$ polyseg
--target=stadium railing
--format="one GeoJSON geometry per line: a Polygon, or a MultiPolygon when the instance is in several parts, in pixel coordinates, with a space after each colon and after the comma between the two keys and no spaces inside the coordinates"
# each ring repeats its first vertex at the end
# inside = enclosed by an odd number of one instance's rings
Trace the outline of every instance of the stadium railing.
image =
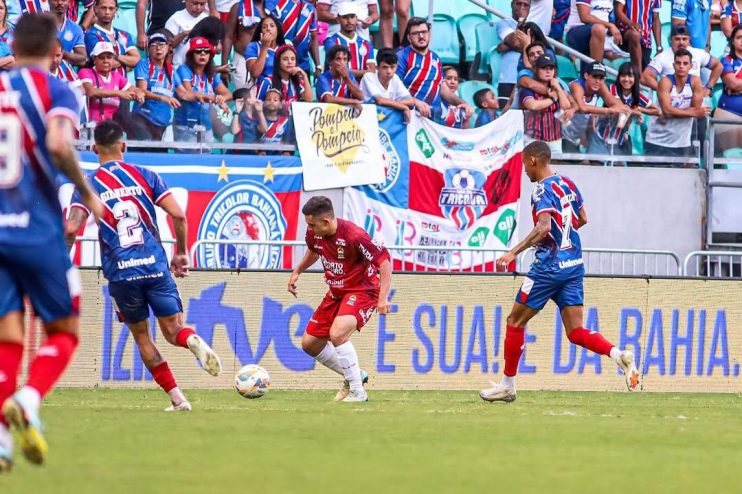
{"type": "Polygon", "coordinates": [[[742,251],[695,251],[688,254],[684,261],[683,272],[686,277],[702,277],[723,278],[742,279],[742,251]]]}
{"type": "MultiPolygon", "coordinates": [[[[656,250],[626,249],[584,248],[583,253],[584,268],[587,274],[596,275],[665,276],[683,276],[683,271],[679,256],[672,251],[656,250]]],[[[527,272],[534,258],[535,249],[530,249],[520,254],[518,272],[527,272]]]]}

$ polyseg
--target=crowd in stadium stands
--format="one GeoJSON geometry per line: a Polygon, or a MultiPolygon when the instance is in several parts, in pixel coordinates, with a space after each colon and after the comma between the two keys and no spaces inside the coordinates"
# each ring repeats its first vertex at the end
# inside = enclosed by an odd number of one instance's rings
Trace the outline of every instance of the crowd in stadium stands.
{"type": "MultiPolygon", "coordinates": [[[[130,0],[123,13],[118,0],[0,0],[0,71],[13,67],[13,22],[24,13],[49,9],[57,19],[60,45],[51,71],[77,88],[87,126],[108,118],[122,123],[132,139],[182,142],[295,143],[291,103],[316,101],[356,106],[370,102],[404,111],[407,120],[413,110],[446,126],[462,128],[487,124],[509,109],[524,109],[526,138],[547,141],[554,151],[608,154],[692,155],[694,141],[704,141],[708,115],[742,121],[742,0],[672,0],[669,23],[660,24],[661,0],[490,0],[489,4],[509,10],[512,19],[487,18],[482,10],[475,32],[489,32],[490,46],[475,46],[479,56],[472,61],[465,57],[447,66],[433,49],[436,32],[423,16],[410,17],[413,0],[137,0],[130,0]],[[547,35],[596,60],[588,64],[549,44],[547,35]],[[479,68],[489,66],[489,82],[462,81],[462,76],[482,80],[479,68]],[[124,16],[128,20],[129,32],[115,26],[124,16]]],[[[717,127],[718,149],[742,147],[742,126],[717,127]]],[[[437,0],[449,15],[466,1],[437,0]]],[[[463,47],[473,39],[472,33],[459,31],[463,47]]]]}

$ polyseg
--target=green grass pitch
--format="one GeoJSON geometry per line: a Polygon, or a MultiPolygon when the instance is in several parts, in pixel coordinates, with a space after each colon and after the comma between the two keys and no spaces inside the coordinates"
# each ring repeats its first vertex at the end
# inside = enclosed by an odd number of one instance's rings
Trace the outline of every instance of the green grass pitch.
{"type": "Polygon", "coordinates": [[[341,493],[618,492],[739,492],[742,475],[742,395],[521,392],[513,404],[486,404],[473,392],[373,391],[367,404],[332,404],[333,391],[273,391],[259,400],[245,400],[232,391],[187,391],[195,410],[190,413],[164,414],[167,398],[158,390],[91,390],[57,389],[43,408],[50,448],[47,464],[36,468],[17,455],[14,471],[0,477],[0,493],[97,493],[341,493]]]}

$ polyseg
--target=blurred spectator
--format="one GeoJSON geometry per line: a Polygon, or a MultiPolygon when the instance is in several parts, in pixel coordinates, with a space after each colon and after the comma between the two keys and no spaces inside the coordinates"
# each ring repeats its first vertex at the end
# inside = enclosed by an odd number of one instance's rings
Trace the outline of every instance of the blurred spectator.
{"type": "Polygon", "coordinates": [[[78,76],[74,69],[67,61],[63,59],[63,52],[61,43],[57,38],[57,42],[53,44],[52,61],[50,68],[50,74],[58,79],[66,82],[75,83],[79,81],[78,76]]]}
{"type": "Polygon", "coordinates": [[[510,98],[516,83],[517,67],[522,51],[529,43],[527,35],[519,26],[524,23],[529,14],[531,0],[512,0],[511,7],[512,18],[501,19],[496,26],[497,33],[501,41],[497,46],[497,50],[501,55],[499,80],[497,89],[500,98],[510,98]]]}
{"type": "Polygon", "coordinates": [[[310,54],[317,70],[315,76],[321,72],[321,65],[319,55],[319,46],[317,36],[317,13],[312,2],[305,0],[279,0],[271,12],[272,15],[280,20],[285,42],[293,45],[296,51],[298,66],[308,73],[311,69],[310,62],[310,54]]]}
{"type": "Polygon", "coordinates": [[[297,58],[295,48],[290,45],[285,45],[278,48],[272,76],[262,78],[258,85],[258,100],[264,100],[268,90],[272,88],[277,90],[281,93],[285,115],[291,115],[291,104],[296,101],[312,102],[314,98],[308,75],[303,69],[297,66],[297,58]]]}
{"type": "Polygon", "coordinates": [[[250,91],[245,88],[239,88],[233,94],[233,99],[235,103],[235,112],[232,117],[230,131],[235,137],[234,142],[252,144],[256,143],[258,139],[257,122],[257,112],[262,110],[262,102],[255,98],[250,98],[250,91]],[[259,106],[260,110],[256,110],[259,106]]]}
{"type": "Polygon", "coordinates": [[[615,5],[615,12],[618,25],[622,32],[624,42],[622,48],[630,54],[636,73],[641,73],[649,63],[652,51],[651,35],[653,32],[658,52],[662,52],[661,26],[659,16],[661,6],[661,0],[638,0],[634,1],[616,0],[615,5]]]}
{"type": "Polygon", "coordinates": [[[473,113],[473,109],[449,89],[442,81],[442,65],[439,57],[429,47],[431,33],[430,26],[425,19],[418,17],[412,17],[407,25],[407,30],[404,37],[404,47],[397,52],[398,59],[397,74],[415,99],[415,108],[425,117],[441,120],[442,102],[462,108],[465,112],[466,118],[470,118],[473,113]]]}
{"type": "Polygon", "coordinates": [[[410,110],[414,108],[415,103],[409,91],[396,73],[397,67],[397,54],[392,48],[382,48],[376,54],[377,72],[367,72],[360,83],[364,102],[392,108],[403,112],[405,123],[409,122],[411,115],[410,110]]]}
{"type": "Polygon", "coordinates": [[[91,27],[95,20],[95,16],[93,10],[94,0],[71,0],[69,6],[67,14],[68,19],[74,23],[79,24],[83,32],[91,27]],[[82,5],[82,18],[79,17],[80,5],[82,5]]]}
{"type": "MultiPolygon", "coordinates": [[[[730,45],[730,53],[722,59],[723,69],[722,78],[724,85],[724,91],[713,117],[720,119],[742,121],[742,25],[738,24],[731,32],[730,45]]],[[[715,152],[718,152],[733,148],[742,147],[742,125],[716,125],[715,152]]]]}
{"type": "MultiPolygon", "coordinates": [[[[466,117],[464,109],[454,105],[449,105],[442,101],[441,119],[440,123],[448,127],[455,128],[465,128],[468,123],[468,118],[466,117]]],[[[444,77],[444,83],[454,95],[458,96],[458,92],[460,84],[460,77],[457,69],[452,66],[443,67],[444,77]]]]}
{"type": "Polygon", "coordinates": [[[218,13],[218,18],[222,23],[226,23],[229,17],[230,12],[232,7],[242,0],[215,0],[214,2],[216,10],[218,13]]]}
{"type": "Polygon", "coordinates": [[[534,78],[536,82],[547,86],[549,92],[546,96],[527,88],[520,89],[521,106],[525,111],[525,132],[524,145],[538,139],[546,142],[554,153],[562,153],[562,142],[561,123],[558,117],[565,110],[571,108],[570,99],[556,78],[556,62],[550,55],[542,54],[533,65],[534,78]]]}
{"type": "Polygon", "coordinates": [[[692,47],[699,49],[707,50],[710,43],[710,32],[711,0],[672,0],[672,24],[678,24],[685,25],[690,33],[690,43],[692,47]]]}
{"type": "Polygon", "coordinates": [[[674,24],[671,31],[670,42],[670,50],[659,53],[649,64],[642,74],[641,83],[646,86],[656,91],[658,86],[657,76],[664,77],[675,73],[674,53],[680,50],[686,50],[690,52],[692,57],[692,66],[690,70],[690,75],[703,77],[702,68],[710,68],[710,73],[705,83],[706,97],[710,94],[722,71],[722,65],[717,59],[705,51],[697,48],[689,47],[690,38],[686,26],[681,24],[674,24]]]}
{"type": "MultiPolygon", "coordinates": [[[[255,109],[257,113],[257,129],[259,137],[259,142],[265,144],[295,144],[295,141],[290,120],[282,111],[283,105],[281,93],[275,89],[270,89],[267,94],[264,102],[259,101],[255,103],[255,109]]],[[[290,155],[290,152],[274,152],[268,153],[263,151],[258,153],[262,155],[269,154],[279,154],[290,155]]]]}
{"type": "Polygon", "coordinates": [[[263,0],[240,0],[231,8],[227,22],[222,54],[222,65],[232,64],[234,68],[234,85],[237,89],[245,87],[247,80],[247,68],[245,58],[245,53],[257,27],[265,14],[264,4],[263,0]],[[234,53],[230,52],[234,46],[234,53]]]}
{"type": "Polygon", "coordinates": [[[261,20],[253,35],[252,41],[248,46],[245,55],[246,63],[248,74],[252,80],[258,81],[260,77],[266,77],[272,74],[276,48],[285,45],[285,42],[280,21],[273,16],[269,16],[261,20]]]}
{"type": "Polygon", "coordinates": [[[348,62],[350,54],[349,49],[341,45],[335,45],[326,53],[326,71],[321,74],[317,80],[316,85],[317,100],[324,103],[331,103],[347,105],[356,105],[360,111],[360,105],[363,99],[363,95],[354,76],[349,69],[348,62]]]}
{"type": "Polygon", "coordinates": [[[123,125],[127,125],[126,116],[129,115],[128,108],[122,112],[124,116],[116,113],[128,106],[130,100],[143,102],[144,96],[140,90],[130,84],[125,76],[118,71],[113,70],[113,65],[115,54],[115,47],[107,41],[101,41],[95,45],[91,53],[93,60],[93,67],[83,69],[78,73],[88,99],[89,121],[99,122],[112,119],[123,125]]]}
{"type": "Polygon", "coordinates": [[[499,107],[497,99],[492,90],[485,88],[477,91],[474,95],[474,100],[475,104],[479,110],[475,124],[475,127],[480,127],[496,120],[497,116],[496,111],[499,107]]]}
{"type": "Polygon", "coordinates": [[[181,82],[169,59],[170,49],[169,39],[164,30],[152,34],[148,39],[148,57],[141,60],[135,69],[135,78],[137,87],[144,92],[145,100],[143,104],[135,104],[132,113],[131,135],[138,140],[151,140],[160,141],[167,127],[172,123],[173,111],[181,106],[180,102],[175,96],[175,89],[181,82]]]}
{"type": "MultiPolygon", "coordinates": [[[[381,12],[380,31],[381,41],[383,48],[392,48],[395,46],[394,39],[394,25],[393,21],[396,13],[397,25],[398,33],[404,33],[406,29],[406,25],[410,18],[411,0],[379,0],[379,4],[381,12]]],[[[399,44],[403,41],[399,38],[399,44]]]]}
{"type": "Polygon", "coordinates": [[[211,107],[213,103],[219,106],[225,111],[230,111],[225,103],[233,97],[222,81],[220,75],[216,73],[213,58],[215,54],[215,48],[204,38],[191,38],[184,64],[177,68],[177,75],[182,84],[176,88],[177,96],[181,103],[180,108],[175,109],[173,127],[175,141],[188,142],[197,142],[199,127],[203,128],[204,142],[213,142],[213,127],[211,119],[211,107]]]}
{"type": "Polygon", "coordinates": [[[92,57],[92,53],[96,44],[100,42],[108,42],[112,44],[114,51],[114,58],[112,62],[112,69],[125,77],[127,71],[133,69],[139,61],[141,57],[134,43],[132,35],[112,26],[112,22],[118,11],[118,0],[95,0],[94,9],[96,22],[85,34],[85,47],[89,57],[92,57]]]}
{"type": "Polygon", "coordinates": [[[529,12],[527,16],[527,21],[535,23],[546,36],[550,35],[554,11],[554,0],[531,0],[529,12]]]}
{"type": "MultiPolygon", "coordinates": [[[[613,10],[613,0],[571,0],[570,15],[567,21],[566,30],[566,40],[568,45],[578,51],[589,56],[596,61],[603,62],[607,35],[612,37],[616,45],[622,45],[621,34],[617,26],[610,21],[613,10]]],[[[586,65],[583,61],[582,72],[586,69],[586,65]]]]}
{"type": "Polygon", "coordinates": [[[590,154],[608,154],[608,150],[601,138],[595,131],[595,116],[609,117],[623,113],[627,116],[631,113],[631,109],[620,100],[613,96],[605,83],[606,75],[606,68],[601,62],[594,62],[587,65],[587,70],[583,73],[581,78],[570,83],[571,96],[576,103],[576,112],[572,119],[570,124],[562,129],[564,152],[573,153],[580,152],[580,145],[585,146],[590,154]],[[605,106],[600,105],[601,99],[605,106]]]}
{"type": "Polygon", "coordinates": [[[732,39],[732,32],[733,28],[740,24],[740,21],[742,13],[742,0],[738,6],[737,1],[739,0],[728,0],[723,3],[724,7],[721,13],[721,21],[720,19],[721,30],[728,39],[732,39]]]}
{"type": "Polygon", "coordinates": [[[551,28],[549,33],[549,37],[563,43],[564,31],[565,27],[570,14],[571,0],[554,0],[553,3],[554,13],[552,19],[551,28]]]}
{"type": "Polygon", "coordinates": [[[69,7],[70,0],[51,0],[51,5],[53,10],[53,14],[56,20],[58,32],[58,38],[62,45],[64,60],[75,66],[84,66],[87,61],[87,55],[83,31],[81,27],[69,19],[67,15],[69,7]]]}
{"type": "Polygon", "coordinates": [[[342,3],[337,6],[338,12],[338,20],[340,27],[340,31],[330,36],[325,40],[324,47],[326,53],[332,46],[339,45],[346,46],[351,54],[349,64],[352,73],[357,80],[362,79],[366,72],[375,72],[374,48],[370,41],[359,36],[356,31],[357,19],[353,5],[349,3],[342,3]]]}
{"type": "Polygon", "coordinates": [[[691,138],[695,119],[707,116],[711,110],[703,105],[704,93],[703,85],[699,77],[689,73],[692,66],[692,53],[684,48],[674,52],[674,74],[663,77],[657,90],[659,103],[663,115],[651,121],[645,139],[645,150],[647,155],[662,156],[688,156],[692,155],[691,138]]]}
{"type": "Polygon", "coordinates": [[[177,12],[183,8],[183,0],[137,0],[136,11],[135,15],[137,28],[137,45],[139,49],[144,50],[147,48],[147,39],[148,35],[160,30],[165,27],[168,20],[177,12]]]}
{"type": "Polygon", "coordinates": [[[6,0],[0,0],[0,70],[7,70],[13,67],[15,60],[12,49],[13,25],[9,23],[8,18],[9,13],[6,0]]]}
{"type": "Polygon", "coordinates": [[[189,43],[190,33],[194,26],[200,21],[208,17],[209,15],[206,9],[207,5],[207,0],[185,0],[185,8],[172,15],[166,22],[165,27],[173,36],[172,45],[174,49],[173,64],[176,68],[184,63],[185,57],[190,45],[189,43]]]}
{"type": "Polygon", "coordinates": [[[517,70],[519,72],[525,68],[531,68],[531,63],[527,64],[528,58],[526,51],[528,47],[533,43],[537,43],[543,47],[545,51],[543,52],[556,59],[556,54],[546,37],[541,30],[539,26],[532,22],[527,22],[518,27],[522,31],[526,34],[525,40],[527,43],[523,48],[522,53],[518,61],[517,70]]]}
{"type": "Polygon", "coordinates": [[[376,22],[379,18],[377,0],[317,0],[317,12],[319,20],[325,22],[329,25],[328,35],[332,35],[340,31],[337,15],[337,9],[341,3],[350,3],[355,7],[357,16],[359,20],[357,27],[357,33],[364,38],[370,40],[369,26],[376,22]]]}
{"type": "Polygon", "coordinates": [[[611,84],[610,88],[611,94],[617,98],[624,104],[631,108],[631,116],[627,119],[620,115],[611,119],[605,118],[600,120],[597,132],[603,140],[606,146],[610,146],[610,154],[629,155],[633,154],[633,144],[628,131],[634,120],[640,125],[643,121],[643,115],[660,116],[660,110],[641,91],[638,74],[631,63],[627,62],[619,66],[617,83],[611,84]]]}

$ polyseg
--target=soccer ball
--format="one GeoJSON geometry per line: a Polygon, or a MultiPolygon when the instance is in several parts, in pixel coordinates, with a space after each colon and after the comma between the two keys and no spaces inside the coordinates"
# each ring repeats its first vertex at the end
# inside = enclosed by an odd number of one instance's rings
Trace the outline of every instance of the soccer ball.
{"type": "Polygon", "coordinates": [[[462,169],[453,176],[452,183],[453,187],[459,189],[469,189],[474,187],[475,181],[471,174],[469,170],[462,169]]]}
{"type": "Polygon", "coordinates": [[[235,377],[235,388],[240,395],[249,399],[261,398],[270,388],[270,377],[266,369],[257,365],[251,364],[245,366],[239,370],[235,377]]]}

